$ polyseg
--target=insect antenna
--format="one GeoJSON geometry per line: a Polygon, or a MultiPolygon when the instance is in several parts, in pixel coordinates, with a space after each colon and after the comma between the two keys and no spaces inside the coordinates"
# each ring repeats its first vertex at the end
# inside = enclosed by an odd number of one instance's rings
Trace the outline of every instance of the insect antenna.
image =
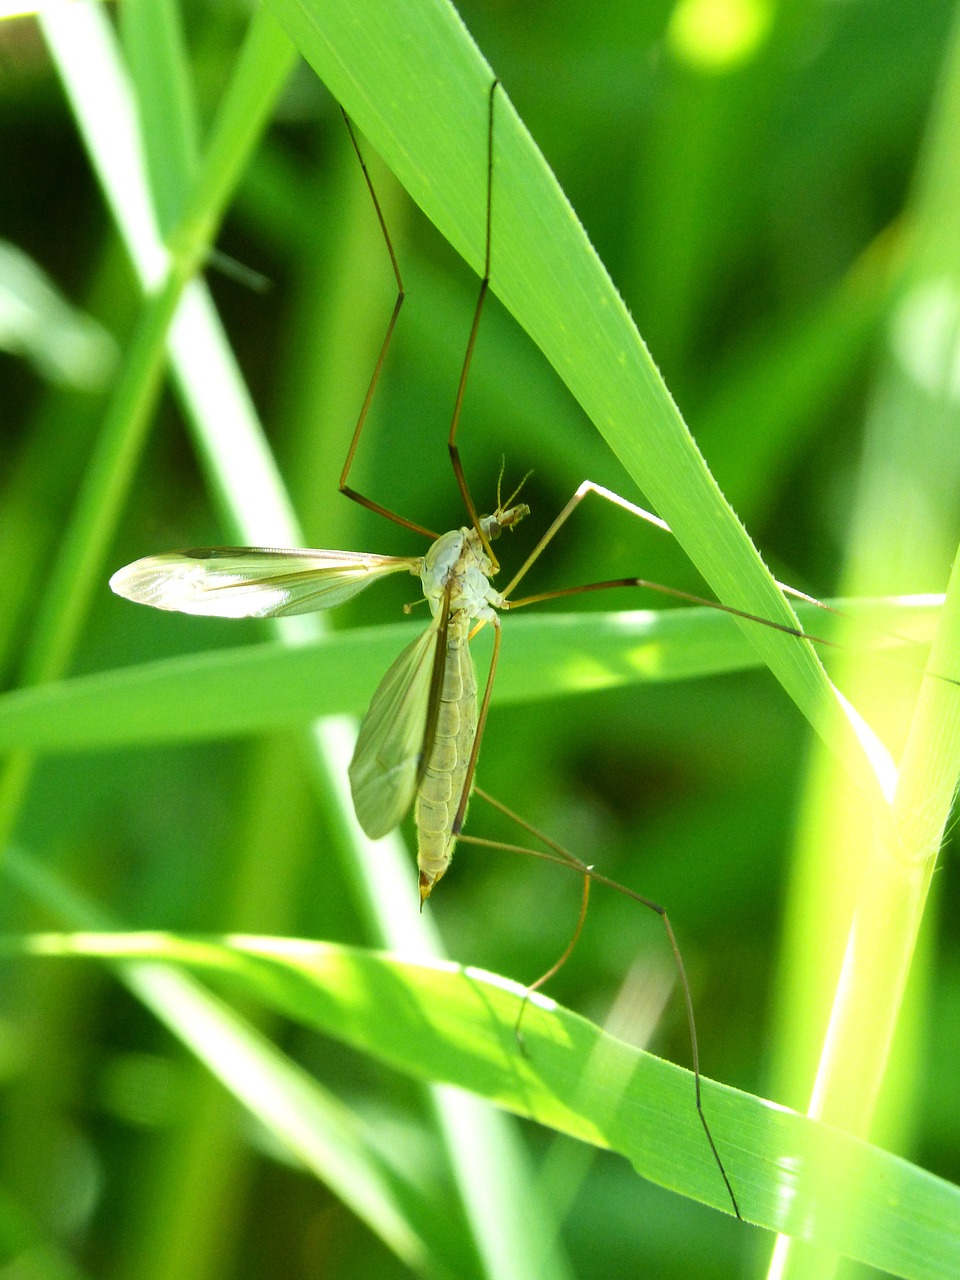
{"type": "Polygon", "coordinates": [[[512,507],[522,491],[530,477],[534,474],[532,469],[527,471],[516,486],[504,504],[501,495],[501,485],[505,463],[505,459],[502,459],[501,470],[498,480],[497,491],[497,509],[501,511],[507,508],[512,507]]]}

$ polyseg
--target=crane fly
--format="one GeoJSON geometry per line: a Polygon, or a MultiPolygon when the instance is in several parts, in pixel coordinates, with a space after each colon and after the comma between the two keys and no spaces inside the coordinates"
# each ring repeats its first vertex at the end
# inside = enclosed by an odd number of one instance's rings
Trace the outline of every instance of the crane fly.
{"type": "MultiPolygon", "coordinates": [[[[230,618],[265,618],[300,614],[340,606],[385,577],[404,572],[418,578],[431,618],[423,633],[403,650],[381,679],[362,722],[348,773],[359,825],[372,840],[387,835],[414,807],[421,907],[449,867],[458,840],[531,854],[578,872],[585,880],[577,930],[559,960],[527,992],[533,991],[556,972],[570,954],[584,920],[591,882],[606,884],[660,915],[674,958],[688,1022],[697,1114],[737,1218],[739,1205],[702,1107],[698,1048],[691,993],[677,940],[664,907],[603,875],[475,786],[474,777],[500,650],[500,611],[598,589],[645,587],[809,640],[819,639],[797,628],[640,578],[625,578],[514,598],[514,590],[581,501],[592,493],[665,530],[666,523],[603,487],[585,480],[562,510],[502,593],[491,584],[500,568],[492,544],[531,513],[516,492],[498,503],[490,515],[479,516],[464,475],[456,439],[474,346],[490,280],[495,109],[499,80],[489,88],[486,171],[486,236],[484,269],[462,367],[447,443],[454,476],[470,520],[464,527],[438,535],[351,488],[347,480],[404,299],[400,270],[380,204],[349,119],[343,115],[374,206],[396,279],[397,296],[341,473],[339,491],[366,508],[432,540],[425,555],[391,556],[353,551],[256,547],[213,547],[148,556],[119,569],[109,580],[114,592],[134,602],[194,615],[230,618]],[[471,793],[481,796],[532,834],[548,852],[490,841],[462,832],[471,793]],[[494,644],[483,696],[480,700],[469,641],[479,629],[492,625],[494,644]]],[[[811,605],[821,603],[794,591],[811,605]]]]}
{"type": "MultiPolygon", "coordinates": [[[[404,649],[382,677],[361,724],[348,772],[355,813],[365,834],[376,841],[394,829],[413,806],[417,834],[420,907],[449,868],[458,841],[536,856],[576,872],[584,878],[580,914],[571,939],[558,960],[527,991],[528,996],[557,972],[573,950],[585,919],[591,882],[608,886],[660,915],[672,952],[687,1019],[697,1115],[735,1215],[741,1217],[738,1201],[703,1109],[697,1035],[691,993],[679,945],[664,906],[606,877],[475,785],[475,773],[500,651],[500,612],[588,591],[616,588],[646,588],[834,648],[835,642],[780,622],[642,578],[622,578],[514,598],[515,589],[583,499],[592,493],[669,533],[666,522],[591,480],[582,483],[501,593],[491,583],[500,568],[492,544],[531,513],[516,491],[504,502],[499,494],[492,514],[479,516],[464,475],[456,439],[472,356],[490,280],[495,107],[499,80],[488,91],[485,266],[461,370],[447,444],[453,471],[470,523],[439,535],[349,487],[348,477],[405,296],[400,270],[379,201],[349,119],[343,117],[371,197],[396,280],[397,295],[340,476],[339,491],[361,506],[432,540],[425,555],[397,556],[340,550],[257,547],[213,547],[148,556],[119,569],[109,580],[112,591],[139,604],[200,616],[231,618],[282,617],[340,606],[383,579],[402,572],[417,578],[431,618],[423,633],[404,649]],[[479,796],[531,834],[547,851],[489,840],[462,831],[471,794],[479,796]],[[494,643],[484,693],[480,700],[470,644],[475,632],[492,625],[494,643]]],[[[780,583],[781,590],[834,614],[828,605],[780,583]]]]}

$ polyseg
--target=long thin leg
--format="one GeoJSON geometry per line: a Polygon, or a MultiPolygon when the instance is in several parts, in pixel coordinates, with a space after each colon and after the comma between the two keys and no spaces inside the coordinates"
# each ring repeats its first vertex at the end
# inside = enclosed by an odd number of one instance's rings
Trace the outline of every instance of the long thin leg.
{"type": "Polygon", "coordinates": [[[589,875],[585,874],[578,918],[572,934],[561,955],[541,976],[527,986],[514,1029],[514,1033],[522,1052],[526,1055],[527,1051],[521,1028],[521,1024],[531,996],[553,978],[566,963],[572,954],[581,935],[588,911],[591,880],[589,875]]]}
{"type": "MultiPolygon", "coordinates": [[[[499,563],[489,540],[482,527],[466,479],[456,440],[468,377],[485,300],[489,289],[491,260],[494,118],[496,93],[501,83],[495,78],[490,86],[488,102],[487,179],[484,270],[462,367],[448,439],[448,448],[455,477],[472,524],[492,565],[490,577],[498,571],[499,563]]],[[[500,648],[500,628],[498,622],[495,628],[494,647],[462,792],[452,826],[451,835],[459,836],[465,817],[488,713],[500,648]]]]}
{"type": "Polygon", "coordinates": [[[477,511],[466,480],[456,440],[468,377],[482,314],[490,283],[491,255],[494,123],[495,98],[500,82],[495,79],[492,83],[489,92],[488,126],[486,218],[484,270],[480,285],[474,316],[462,367],[448,439],[448,447],[455,478],[472,525],[479,536],[485,552],[493,564],[495,573],[500,566],[489,540],[482,530],[477,511]]]}
{"type": "Polygon", "coordinates": [[[398,514],[351,488],[347,483],[359,442],[382,371],[405,296],[399,265],[375,189],[349,118],[341,107],[341,112],[369,192],[389,255],[397,286],[397,296],[347,454],[339,482],[339,491],[354,502],[402,526],[431,538],[438,537],[434,532],[398,514]]]}
{"type": "Polygon", "coordinates": [[[806,641],[840,649],[845,647],[837,642],[824,637],[817,636],[798,628],[763,617],[711,599],[641,578],[624,578],[580,585],[568,588],[557,589],[506,602],[500,607],[514,610],[545,601],[583,594],[595,591],[622,588],[637,588],[648,589],[683,601],[690,604],[706,607],[766,626],[806,641]]]}
{"type": "MultiPolygon", "coordinates": [[[[665,521],[610,490],[586,479],[579,487],[552,523],[503,592],[505,609],[518,609],[534,603],[592,591],[624,587],[643,588],[676,598],[691,604],[708,607],[757,623],[810,642],[832,648],[842,649],[846,647],[835,641],[771,619],[704,597],[641,578],[628,578],[581,585],[576,587],[540,593],[518,599],[510,599],[511,594],[585,497],[593,493],[614,505],[668,533],[673,532],[665,521]]],[[[788,584],[775,580],[779,589],[785,594],[813,606],[830,615],[847,618],[843,612],[788,584]]],[[[910,645],[916,643],[911,638],[886,628],[880,629],[869,627],[874,634],[878,633],[895,643],[910,645]]]]}
{"type": "MultiPolygon", "coordinates": [[[[781,622],[679,589],[641,578],[626,578],[585,584],[543,592],[516,600],[505,601],[499,608],[514,610],[545,601],[584,594],[589,592],[622,588],[646,589],[698,606],[707,607],[787,634],[809,643],[849,652],[848,645],[781,622]]],[[[922,667],[875,652],[871,660],[890,665],[901,670],[905,668],[919,675],[927,674],[922,667]]],[[[914,645],[918,642],[896,632],[870,627],[871,631],[897,644],[914,645]]],[[[828,613],[856,622],[841,611],[796,591],[798,597],[818,606],[828,613]]],[[[959,686],[960,680],[938,673],[937,678],[959,686]]]]}
{"type": "MultiPolygon", "coordinates": [[[[814,607],[825,613],[842,619],[848,623],[859,623],[843,611],[832,606],[806,593],[779,580],[775,579],[776,585],[784,594],[814,607]]],[[[862,626],[868,626],[872,632],[885,636],[897,644],[914,645],[919,643],[912,638],[887,628],[877,628],[865,623],[858,624],[862,626]]],[[[958,683],[944,676],[951,683],[958,683]]]]}
{"type": "MultiPolygon", "coordinates": [[[[517,599],[509,599],[511,594],[585,497],[592,493],[666,532],[672,532],[663,520],[612,491],[587,479],[579,487],[552,523],[503,592],[504,602],[500,608],[513,610],[544,601],[593,591],[628,587],[649,589],[695,605],[705,606],[758,623],[811,642],[838,648],[842,646],[825,638],[812,635],[800,629],[691,593],[641,578],[627,578],[611,580],[544,592],[517,599]]],[[[788,589],[800,598],[816,603],[812,598],[788,589]]]]}
{"type": "Polygon", "coordinates": [[[671,532],[670,528],[663,520],[612,491],[589,480],[584,480],[542,537],[502,593],[505,598],[509,598],[513,590],[525,576],[582,500],[590,493],[594,493],[631,514],[667,532],[671,532]]]}
{"type": "MultiPolygon", "coordinates": [[[[551,852],[546,852],[522,846],[465,835],[460,836],[461,841],[475,845],[533,856],[556,864],[621,893],[657,914],[662,920],[676,966],[688,1022],[696,1109],[710,1149],[722,1177],[736,1216],[741,1219],[739,1206],[703,1110],[698,1045],[692,997],[680,949],[666,909],[660,904],[600,873],[480,788],[475,786],[474,793],[527,831],[551,852]]],[[[555,974],[568,957],[582,927],[582,915],[574,938],[560,959],[536,985],[540,985],[555,974]]]]}

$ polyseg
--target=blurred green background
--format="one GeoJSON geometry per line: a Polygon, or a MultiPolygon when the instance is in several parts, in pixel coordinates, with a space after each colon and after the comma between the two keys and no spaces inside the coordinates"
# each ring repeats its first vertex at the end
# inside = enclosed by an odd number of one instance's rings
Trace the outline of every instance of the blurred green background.
{"type": "MultiPolygon", "coordinates": [[[[617,285],[720,483],[778,577],[822,597],[840,581],[861,438],[920,149],[950,41],[954,7],[945,0],[859,4],[535,2],[460,5],[462,16],[554,170],[617,285]]],[[[17,1276],[246,1277],[407,1274],[379,1242],[315,1181],[296,1170],[126,993],[93,967],[25,967],[4,971],[0,1053],[6,1105],[0,1139],[0,1249],[17,1276]]],[[[706,1074],[769,1095],[768,1046],[795,809],[809,745],[806,727],[769,676],[613,691],[491,712],[477,780],[597,868],[670,906],[692,985],[706,1074]]],[[[336,480],[394,296],[389,264],[335,104],[307,67],[298,67],[217,241],[224,255],[267,278],[265,290],[214,269],[208,278],[311,544],[411,555],[422,543],[336,496],[336,480]]],[[[293,741],[277,738],[47,759],[33,780],[16,838],[135,928],[280,932],[347,941],[365,940],[293,741]],[[253,849],[264,869],[255,891],[238,876],[253,849]]],[[[1,325],[0,663],[15,686],[39,584],[50,566],[139,299],[36,27],[27,19],[0,24],[0,238],[36,264],[79,312],[26,337],[1,325]]],[[[351,481],[373,498],[436,530],[463,520],[443,446],[478,282],[369,155],[409,295],[351,481]]],[[[492,506],[501,464],[508,490],[523,477],[533,516],[503,548],[509,570],[584,477],[623,488],[623,473],[531,343],[491,300],[477,347],[460,439],[478,505],[492,506]]],[[[710,1211],[640,1182],[621,1159],[573,1150],[531,1127],[525,1136],[558,1185],[575,1187],[564,1236],[577,1275],[732,1276],[748,1266],[753,1239],[710,1211]]],[[[162,617],[109,596],[107,574],[140,554],[225,541],[171,396],[164,397],[74,668],[78,673],[260,638],[256,624],[162,617]]],[[[429,909],[456,960],[531,981],[563,950],[577,916],[578,882],[534,862],[463,847],[429,909]]],[[[556,999],[601,1021],[621,993],[628,1038],[653,1021],[652,1049],[687,1064],[690,1048],[661,925],[624,898],[597,891],[575,956],[549,987],[556,999]]],[[[960,1050],[957,880],[948,868],[937,884],[930,983],[912,1005],[915,1113],[903,1125],[904,1154],[944,1177],[960,1177],[960,1122],[952,1067],[960,1050]]],[[[542,589],[634,574],[697,591],[701,585],[670,540],[599,504],[584,506],[535,573],[542,589]]],[[[277,1026],[284,1048],[423,1159],[410,1084],[316,1036],[277,1026]]],[[[183,16],[201,108],[212,114],[248,19],[244,6],[192,3],[183,16]]],[[[338,628],[397,619],[410,586],[390,581],[335,615],[338,628]]],[[[3,924],[15,932],[45,924],[18,895],[4,895],[3,924]]],[[[949,562],[937,560],[895,589],[942,590],[949,562]]],[[[510,840],[516,835],[474,801],[470,829],[510,840]]],[[[585,598],[582,607],[659,607],[662,601],[585,598]]]]}

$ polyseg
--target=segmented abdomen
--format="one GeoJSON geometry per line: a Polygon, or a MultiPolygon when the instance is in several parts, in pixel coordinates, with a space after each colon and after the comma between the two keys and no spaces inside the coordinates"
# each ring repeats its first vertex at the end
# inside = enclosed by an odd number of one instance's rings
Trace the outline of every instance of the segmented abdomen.
{"type": "Polygon", "coordinates": [[[477,689],[474,668],[468,640],[471,619],[464,613],[457,613],[449,619],[443,678],[435,738],[417,794],[415,817],[418,834],[418,861],[421,902],[425,899],[448,868],[456,842],[452,827],[461,798],[478,722],[477,689]]]}

